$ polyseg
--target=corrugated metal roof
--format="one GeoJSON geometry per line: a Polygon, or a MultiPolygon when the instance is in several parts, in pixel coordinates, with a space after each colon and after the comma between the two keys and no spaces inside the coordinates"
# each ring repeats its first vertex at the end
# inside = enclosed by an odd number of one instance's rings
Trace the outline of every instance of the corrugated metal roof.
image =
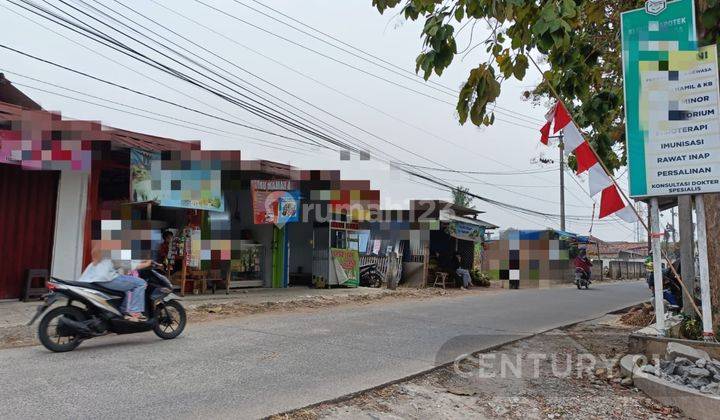
{"type": "Polygon", "coordinates": [[[199,149],[199,142],[182,141],[138,133],[120,129],[111,128],[107,131],[110,135],[110,139],[114,146],[140,149],[153,152],[176,150],[195,150],[199,149]]]}
{"type": "Polygon", "coordinates": [[[41,110],[42,108],[39,104],[34,101],[27,95],[18,89],[5,77],[3,73],[0,73],[0,101],[33,110],[41,110]]]}

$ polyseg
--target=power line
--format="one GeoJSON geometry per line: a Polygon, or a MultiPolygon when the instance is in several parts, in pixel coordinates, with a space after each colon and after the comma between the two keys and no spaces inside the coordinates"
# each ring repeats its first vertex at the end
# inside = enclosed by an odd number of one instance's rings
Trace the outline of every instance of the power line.
{"type": "MultiPolygon", "coordinates": [[[[410,150],[398,146],[391,142],[388,143],[392,144],[400,148],[409,153],[427,160],[432,161],[422,156],[421,156],[415,153],[410,150]]],[[[517,194],[525,196],[529,198],[530,198],[541,201],[548,201],[541,198],[536,197],[521,193],[515,193],[517,194]]],[[[168,49],[174,52],[182,57],[186,59],[188,59],[187,57],[182,54],[180,54],[155,40],[155,42],[168,49]]],[[[513,192],[512,191],[487,183],[485,183],[485,184],[494,188],[497,188],[505,190],[509,192],[513,192]]],[[[121,31],[117,30],[117,28],[113,28],[117,31],[126,36],[128,36],[129,35],[125,34],[121,31]]],[[[134,30],[133,31],[138,33],[142,35],[139,31],[133,28],[129,28],[134,30]]],[[[197,65],[198,63],[193,60],[191,60],[192,63],[197,65]]],[[[205,70],[209,70],[206,66],[202,66],[205,70]]],[[[135,39],[136,38],[129,37],[137,42],[140,42],[135,39]]],[[[98,20],[98,19],[94,19],[106,25],[105,23],[98,20]]],[[[84,4],[86,4],[83,0],[79,0],[84,4]]],[[[107,14],[101,12],[103,15],[108,16],[107,14]]],[[[147,47],[147,44],[141,43],[143,45],[147,47]]],[[[153,51],[159,52],[157,50],[153,49],[153,51]]],[[[64,3],[66,3],[62,0],[59,0],[64,3]]],[[[222,84],[223,86],[227,87],[226,85],[222,84]]],[[[176,62],[178,61],[176,60],[172,60],[176,62]]],[[[213,74],[218,74],[214,72],[213,72],[213,74]]],[[[224,78],[222,79],[226,80],[228,79],[224,78]]],[[[385,141],[385,140],[380,138],[380,139],[385,141]]],[[[163,54],[163,55],[167,57],[167,56],[163,54]]],[[[247,98],[247,97],[243,95],[243,96],[247,98]]],[[[380,137],[374,136],[378,138],[380,137]]],[[[372,133],[368,133],[371,134],[372,136],[372,133]]],[[[123,25],[126,26],[128,25],[123,25]]]]}
{"type": "MultiPolygon", "coordinates": [[[[325,58],[342,65],[393,85],[428,98],[454,107],[456,104],[434,96],[425,93],[418,90],[393,81],[371,72],[365,70],[358,67],[335,58],[329,55],[309,47],[250,22],[204,2],[201,0],[193,0],[215,11],[270,35],[283,40],[296,46],[312,52],[325,58]]],[[[527,128],[534,131],[538,131],[536,127],[527,126],[516,122],[512,122],[504,120],[517,126],[527,128]]],[[[497,117],[496,120],[502,120],[497,117]]]]}
{"type": "Polygon", "coordinates": [[[105,108],[177,126],[194,130],[200,132],[216,135],[220,134],[228,134],[237,138],[244,138],[252,140],[250,143],[264,147],[296,153],[304,152],[304,149],[292,146],[278,145],[275,143],[269,143],[265,140],[200,124],[164,114],[133,106],[93,95],[72,89],[4,69],[0,69],[0,71],[17,76],[49,85],[55,87],[120,106],[176,121],[176,122],[169,121],[105,105],[34,86],[17,82],[13,82],[13,84],[19,86],[51,94],[57,96],[105,108]]]}
{"type": "MultiPolygon", "coordinates": [[[[261,103],[259,108],[251,98],[228,85],[224,82],[231,83],[243,90],[248,90],[243,87],[233,83],[225,77],[184,55],[168,47],[151,37],[147,38],[193,64],[202,68],[204,73],[158,50],[98,18],[83,11],[63,0],[58,0],[63,4],[147,48],[199,75],[231,91],[243,99],[232,97],[226,93],[222,93],[214,88],[155,60],[133,49],[109,36],[101,31],[97,30],[86,24],[89,28],[93,29],[95,35],[100,36],[107,40],[139,57],[151,61],[164,71],[231,102],[261,118],[302,137],[299,133],[286,127],[289,126],[319,138],[324,135],[290,117],[283,117],[270,107],[261,103]],[[224,80],[221,81],[209,76],[207,71],[224,80]]],[[[83,5],[131,30],[136,33],[143,35],[140,31],[112,17],[80,0],[83,5]]],[[[77,20],[77,18],[61,8],[51,4],[55,8],[65,14],[77,20]]],[[[310,138],[304,137],[312,142],[320,144],[310,138]]],[[[331,143],[338,144],[328,137],[331,143]]]]}
{"type": "MultiPolygon", "coordinates": [[[[41,27],[48,31],[69,41],[80,47],[109,61],[114,64],[124,68],[144,78],[160,85],[174,92],[214,110],[236,119],[246,124],[250,125],[251,123],[235,115],[231,114],[220,108],[199,99],[197,96],[191,95],[184,91],[173,87],[157,79],[151,77],[145,72],[141,72],[130,67],[108,56],[103,54],[96,49],[91,48],[49,27],[38,21],[0,4],[1,7],[18,16],[31,22],[36,25],[41,27]]],[[[264,139],[262,141],[272,144],[280,144],[264,139]]]]}
{"type": "Polygon", "coordinates": [[[142,92],[117,83],[100,78],[79,70],[74,69],[24,52],[0,43],[0,48],[2,48],[21,55],[82,76],[115,87],[161,102],[186,110],[208,117],[220,120],[229,123],[268,134],[285,138],[289,140],[311,145],[316,145],[313,143],[309,143],[296,139],[288,137],[262,129],[233,121],[180,104],[158,97],[158,96],[142,92]]]}
{"type": "MultiPolygon", "coordinates": [[[[533,214],[540,215],[544,217],[556,217],[557,215],[539,212],[532,210],[486,198],[472,193],[470,195],[488,203],[514,211],[521,212],[527,214],[533,214]]],[[[6,46],[0,45],[2,47],[9,50],[26,56],[31,58],[38,59],[49,64],[55,65],[66,70],[73,71],[96,80],[108,83],[107,81],[70,68],[65,66],[59,65],[48,60],[45,60],[6,46]]],[[[452,190],[454,186],[449,185],[444,182],[439,181],[435,178],[405,169],[406,172],[420,178],[425,179],[452,190]]],[[[142,92],[137,91],[115,83],[114,85],[136,93],[143,94],[142,92]]],[[[157,100],[163,100],[153,95],[144,94],[145,95],[157,100]]],[[[164,101],[172,104],[172,102],[164,101]]],[[[184,107],[187,109],[192,109],[190,108],[184,107]]]]}
{"type": "MultiPolygon", "coordinates": [[[[258,50],[240,42],[234,38],[230,37],[199,21],[181,13],[174,8],[169,8],[155,0],[149,0],[164,10],[192,23],[222,38],[280,66],[300,76],[324,87],[338,94],[406,125],[431,136],[437,139],[472,153],[481,158],[486,159],[507,167],[513,168],[501,161],[482,154],[479,154],[473,150],[456,143],[449,139],[437,135],[402,119],[386,112],[366,102],[352,96],[341,90],[296,69],[258,50]]],[[[313,105],[285,91],[283,91],[311,106],[318,108],[313,105]]],[[[502,119],[498,119],[498,121],[507,122],[502,119]]],[[[258,77],[252,73],[248,73],[253,76],[258,77]]],[[[263,82],[270,83],[261,78],[263,82]]],[[[514,124],[511,121],[506,123],[514,124]]],[[[534,133],[538,130],[533,129],[534,133]]]]}
{"type": "MultiPolygon", "coordinates": [[[[335,37],[315,28],[263,3],[256,0],[251,0],[256,3],[290,20],[339,43],[344,46],[368,56],[385,64],[392,68],[377,63],[347,49],[336,45],[273,16],[238,0],[232,1],[310,37],[331,46],[355,57],[389,71],[404,78],[418,83],[429,88],[453,97],[457,97],[457,90],[433,81],[426,81],[416,74],[377,56],[347,43],[335,37]]],[[[498,106],[495,108],[501,109],[500,113],[532,123],[543,122],[540,119],[515,112],[509,109],[498,106]]]]}
{"type": "Polygon", "coordinates": [[[558,170],[558,168],[550,169],[543,169],[520,171],[505,171],[507,172],[495,171],[490,172],[463,170],[459,170],[444,168],[407,164],[399,163],[403,166],[412,167],[418,169],[423,169],[432,171],[465,174],[483,175],[500,176],[512,176],[534,174],[554,172],[558,170]]]}

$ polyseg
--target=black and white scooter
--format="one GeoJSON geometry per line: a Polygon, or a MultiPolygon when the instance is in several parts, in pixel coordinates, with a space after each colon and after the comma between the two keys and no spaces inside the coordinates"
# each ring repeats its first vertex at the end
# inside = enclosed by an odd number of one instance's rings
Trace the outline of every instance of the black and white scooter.
{"type": "Polygon", "coordinates": [[[146,321],[129,321],[125,319],[120,308],[124,299],[124,293],[105,288],[98,284],[63,280],[53,277],[47,284],[49,294],[28,325],[32,324],[51,306],[62,299],[66,300],[64,305],[55,307],[44,315],[39,324],[39,338],[44,347],[54,352],[65,352],[73,350],[84,340],[112,333],[119,334],[139,333],[153,330],[158,337],[165,339],[173,339],[181,334],[186,324],[186,313],[177,296],[173,292],[172,285],[168,279],[157,271],[158,265],[154,265],[154,269],[142,270],[140,275],[148,284],[146,290],[146,321]]]}

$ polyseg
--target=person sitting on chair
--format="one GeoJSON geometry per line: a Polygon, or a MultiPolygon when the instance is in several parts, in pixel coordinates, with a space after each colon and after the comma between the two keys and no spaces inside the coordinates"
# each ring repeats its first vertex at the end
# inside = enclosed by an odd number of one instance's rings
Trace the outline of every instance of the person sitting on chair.
{"type": "Polygon", "coordinates": [[[451,268],[453,272],[462,278],[463,285],[461,287],[462,290],[466,290],[468,288],[473,286],[471,276],[469,270],[463,267],[462,263],[462,259],[460,254],[456,252],[453,257],[451,261],[451,268]]]}

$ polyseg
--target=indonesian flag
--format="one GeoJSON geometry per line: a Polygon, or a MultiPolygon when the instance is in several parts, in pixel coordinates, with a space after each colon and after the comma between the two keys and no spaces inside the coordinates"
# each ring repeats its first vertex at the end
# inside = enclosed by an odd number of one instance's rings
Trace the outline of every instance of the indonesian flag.
{"type": "Polygon", "coordinates": [[[551,127],[551,122],[549,121],[540,129],[541,137],[541,141],[544,145],[548,145],[549,138],[551,127]]]}
{"type": "Polygon", "coordinates": [[[564,154],[567,156],[573,152],[576,148],[582,145],[585,141],[583,136],[574,122],[573,122],[565,126],[563,135],[564,149],[564,154]]]}
{"type": "Polygon", "coordinates": [[[577,174],[579,175],[590,169],[590,168],[599,163],[590,145],[586,140],[582,144],[573,151],[577,161],[577,174]]]}
{"type": "Polygon", "coordinates": [[[591,197],[601,193],[600,212],[599,216],[601,219],[614,214],[623,220],[630,223],[636,222],[638,218],[632,206],[626,204],[616,184],[598,160],[597,156],[589,143],[585,139],[562,102],[557,102],[548,112],[545,116],[546,122],[540,130],[542,143],[547,146],[551,130],[554,134],[563,129],[564,155],[574,154],[577,162],[577,174],[579,175],[587,171],[589,179],[589,190],[591,197]]]}
{"type": "Polygon", "coordinates": [[[572,119],[562,102],[558,102],[555,107],[553,133],[556,133],[567,126],[568,124],[572,123],[572,119]]]}
{"type": "Polygon", "coordinates": [[[631,205],[627,205],[627,206],[620,210],[614,214],[624,221],[630,223],[634,223],[639,221],[638,217],[636,212],[631,205]]]}
{"type": "Polygon", "coordinates": [[[602,191],[600,210],[599,218],[601,219],[617,212],[624,209],[626,206],[616,186],[613,184],[602,191]]]}
{"type": "Polygon", "coordinates": [[[606,188],[613,184],[612,180],[607,174],[601,164],[599,162],[594,165],[588,170],[589,178],[589,191],[591,196],[594,196],[601,192],[606,188]]]}

